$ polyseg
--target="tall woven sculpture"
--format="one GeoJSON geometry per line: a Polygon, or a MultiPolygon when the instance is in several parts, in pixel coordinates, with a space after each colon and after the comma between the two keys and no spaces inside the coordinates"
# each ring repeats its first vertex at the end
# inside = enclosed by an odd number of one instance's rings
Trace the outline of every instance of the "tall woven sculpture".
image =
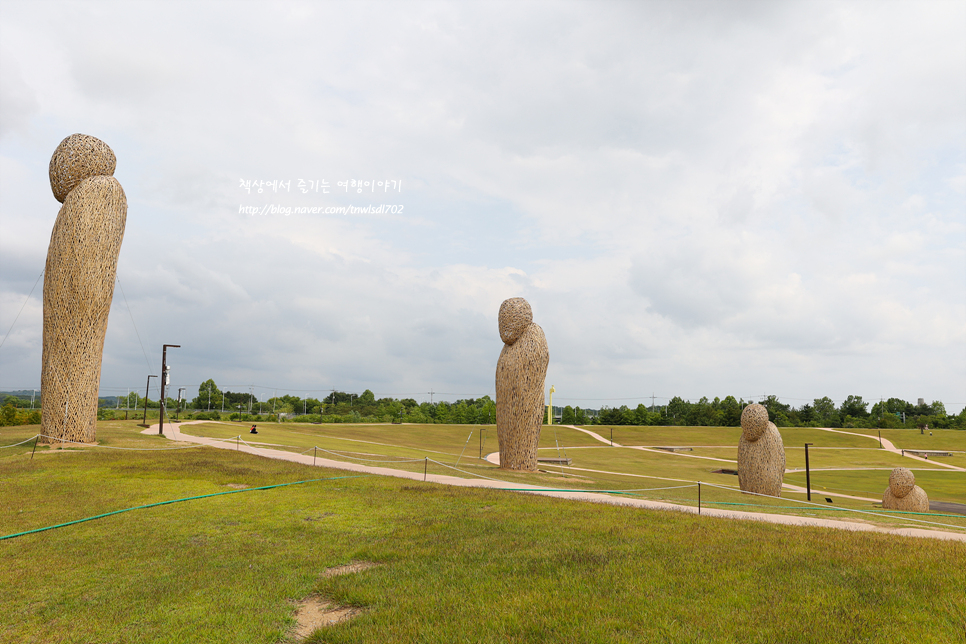
{"type": "Polygon", "coordinates": [[[923,489],[915,484],[915,478],[913,472],[907,468],[897,467],[890,473],[889,486],[884,492],[882,505],[884,509],[888,509],[913,512],[929,512],[929,506],[928,496],[923,489]]]}
{"type": "Polygon", "coordinates": [[[533,323],[531,307],[524,298],[511,298],[502,303],[499,313],[499,331],[504,344],[496,369],[496,419],[501,468],[528,471],[537,471],[537,452],[544,411],[544,385],[549,359],[549,351],[544,333],[540,326],[533,323]]]}
{"type": "Polygon", "coordinates": [[[119,182],[113,177],[116,161],[114,153],[103,141],[87,135],[75,134],[63,140],[54,152],[49,165],[49,177],[54,197],[63,204],[53,227],[46,264],[44,283],[43,361],[41,378],[43,443],[60,440],[94,442],[102,353],[116,273],[117,260],[124,232],[127,210],[126,196],[119,182]]]}
{"type": "Polygon", "coordinates": [[[782,439],[775,425],[769,421],[767,409],[759,404],[750,404],[743,410],[741,418],[742,435],[739,442],[738,455],[738,472],[740,490],[779,497],[780,495],[786,462],[782,439]]]}

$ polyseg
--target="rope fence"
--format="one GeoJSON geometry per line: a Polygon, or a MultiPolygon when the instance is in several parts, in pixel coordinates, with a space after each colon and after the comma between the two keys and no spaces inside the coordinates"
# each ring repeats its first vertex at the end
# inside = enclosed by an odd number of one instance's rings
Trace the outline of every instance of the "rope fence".
{"type": "MultiPolygon", "coordinates": [[[[854,508],[837,508],[843,511],[875,516],[879,516],[889,518],[897,518],[889,514],[854,508]]],[[[775,499],[780,497],[772,497],[754,492],[742,491],[737,488],[722,486],[710,483],[701,483],[704,485],[715,488],[742,492],[740,493],[775,499]]],[[[906,520],[921,523],[966,530],[966,527],[949,524],[933,522],[909,517],[902,517],[906,520]]],[[[787,499],[790,501],[813,507],[827,508],[827,506],[812,502],[793,499],[787,499]]]]}
{"type": "MultiPolygon", "coordinates": [[[[171,447],[155,448],[132,448],[95,444],[79,442],[43,434],[37,434],[25,440],[15,444],[0,446],[0,449],[18,446],[39,438],[48,438],[54,441],[53,445],[62,444],[69,444],[78,445],[85,447],[132,451],[169,451],[202,447],[205,445],[197,444],[171,447]]],[[[232,439],[211,439],[217,441],[228,440],[232,439]]]]}

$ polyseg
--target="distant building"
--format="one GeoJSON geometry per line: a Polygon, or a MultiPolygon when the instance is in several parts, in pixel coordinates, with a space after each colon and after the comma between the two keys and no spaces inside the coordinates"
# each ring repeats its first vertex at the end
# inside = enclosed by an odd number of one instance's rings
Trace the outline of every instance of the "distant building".
{"type": "Polygon", "coordinates": [[[923,398],[918,398],[918,406],[923,406],[925,403],[923,398]]]}

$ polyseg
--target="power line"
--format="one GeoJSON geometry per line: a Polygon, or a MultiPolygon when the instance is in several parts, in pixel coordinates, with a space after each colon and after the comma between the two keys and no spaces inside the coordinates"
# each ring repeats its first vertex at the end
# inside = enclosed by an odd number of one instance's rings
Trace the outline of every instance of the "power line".
{"type": "Polygon", "coordinates": [[[140,337],[132,312],[123,290],[123,286],[120,284],[119,277],[116,277],[116,282],[121,289],[122,297],[124,300],[130,315],[133,325],[144,355],[149,372],[154,370],[149,360],[140,337]]]}
{"type": "Polygon", "coordinates": [[[41,271],[41,272],[30,291],[21,308],[14,320],[9,330],[0,343],[1,348],[12,331],[15,324],[30,298],[34,290],[39,282],[45,271],[41,271]]]}

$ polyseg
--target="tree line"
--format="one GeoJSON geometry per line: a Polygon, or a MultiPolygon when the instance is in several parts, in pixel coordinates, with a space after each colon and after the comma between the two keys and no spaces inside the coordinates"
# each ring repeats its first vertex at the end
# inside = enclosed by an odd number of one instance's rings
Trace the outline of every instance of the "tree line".
{"type": "MultiPolygon", "coordinates": [[[[817,398],[796,408],[772,395],[756,401],[728,396],[709,400],[706,396],[694,403],[675,396],[665,405],[590,409],[554,406],[555,422],[578,425],[666,425],[689,426],[739,426],[741,413],[746,404],[758,402],[768,409],[770,420],[780,427],[865,427],[898,428],[925,425],[936,428],[966,429],[966,408],[958,415],[948,416],[942,402],[913,404],[898,398],[879,401],[871,405],[860,396],[850,395],[838,406],[829,397],[817,398]]],[[[291,420],[332,423],[372,422],[399,423],[491,424],[495,422],[495,402],[488,396],[458,400],[454,402],[419,403],[414,399],[378,398],[368,389],[361,394],[334,391],[322,398],[281,395],[259,402],[251,392],[222,391],[211,378],[200,385],[198,395],[190,401],[166,397],[166,416],[180,416],[198,419],[224,419],[248,421],[291,420]]],[[[39,395],[32,401],[30,392],[0,393],[0,425],[40,423],[39,395]]],[[[132,392],[126,396],[101,398],[98,418],[114,418],[112,408],[159,409],[159,403],[132,392]]]]}
{"type": "MultiPolygon", "coordinates": [[[[675,396],[664,406],[648,407],[642,404],[633,409],[626,406],[601,410],[591,424],[616,425],[739,426],[742,409],[751,402],[758,402],[767,408],[770,420],[778,427],[828,427],[839,428],[862,427],[897,428],[927,425],[931,427],[966,429],[966,409],[954,416],[947,415],[944,405],[939,401],[914,405],[898,398],[892,398],[869,405],[861,396],[850,395],[838,406],[828,397],[818,398],[797,408],[782,402],[775,396],[767,396],[757,401],[736,399],[732,396],[710,400],[705,397],[694,403],[675,396]]],[[[580,424],[579,408],[563,407],[560,421],[565,424],[580,424]]]]}

